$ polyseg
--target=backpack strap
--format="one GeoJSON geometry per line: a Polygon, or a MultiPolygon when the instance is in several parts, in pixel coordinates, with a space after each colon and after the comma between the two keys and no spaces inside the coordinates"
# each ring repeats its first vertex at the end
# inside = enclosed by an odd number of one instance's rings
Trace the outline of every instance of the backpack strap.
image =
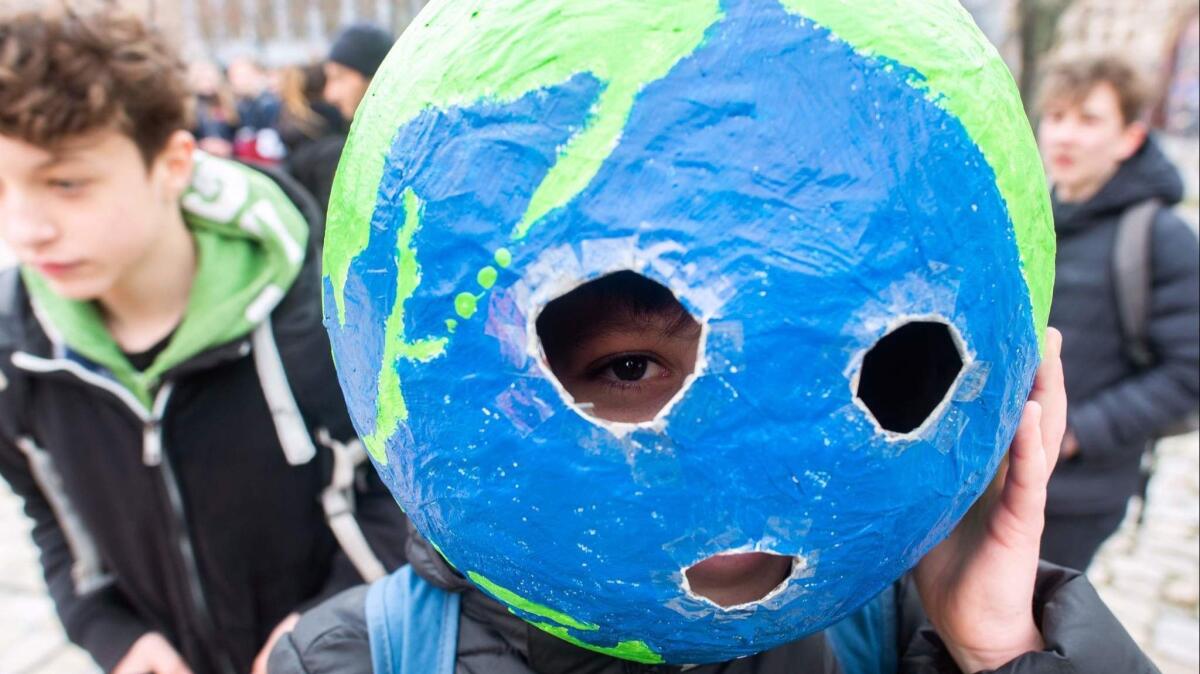
{"type": "MultiPolygon", "coordinates": [[[[326,429],[317,429],[317,440],[331,451],[332,459],[330,482],[320,496],[327,523],[342,549],[364,580],[372,582],[386,575],[385,567],[372,550],[355,517],[355,477],[357,469],[367,463],[367,455],[359,441],[337,442],[326,429]]],[[[289,382],[288,372],[275,339],[270,316],[253,333],[251,351],[262,390],[284,454],[290,465],[302,465],[312,460],[318,453],[306,421],[289,382]]]]}
{"type": "Polygon", "coordinates": [[[355,518],[355,493],[354,486],[357,469],[367,463],[367,454],[360,440],[354,440],[343,443],[332,438],[326,429],[319,429],[317,441],[331,449],[333,459],[330,484],[322,491],[321,500],[327,523],[342,549],[365,581],[374,582],[386,576],[387,572],[383,564],[370,547],[362,529],[355,518]]]}
{"type": "Polygon", "coordinates": [[[828,629],[826,634],[845,674],[896,674],[899,670],[897,619],[897,600],[896,587],[893,583],[856,612],[828,629]]]}
{"type": "Polygon", "coordinates": [[[1134,205],[1124,212],[1119,221],[1113,251],[1112,269],[1118,316],[1122,333],[1123,347],[1126,356],[1137,368],[1146,368],[1153,364],[1154,354],[1147,337],[1152,287],[1152,262],[1151,257],[1153,224],[1163,205],[1159,199],[1150,199],[1134,205]]]}
{"type": "Polygon", "coordinates": [[[289,383],[288,376],[275,339],[271,317],[269,316],[252,332],[252,354],[264,397],[267,403],[281,445],[289,465],[303,465],[316,455],[316,449],[289,383]]]}
{"type": "Polygon", "coordinates": [[[368,589],[365,608],[373,669],[376,674],[454,674],[458,641],[460,594],[447,592],[427,582],[412,570],[412,566],[406,565],[395,572],[372,584],[368,589]]]}
{"type": "MultiPolygon", "coordinates": [[[[337,442],[325,428],[319,428],[316,434],[318,442],[330,450],[332,456],[331,481],[322,492],[321,501],[328,525],[342,549],[364,580],[368,582],[376,581],[386,575],[386,568],[372,550],[355,516],[355,476],[358,469],[367,463],[367,454],[359,441],[337,442]]],[[[269,315],[254,331],[251,338],[255,365],[281,446],[290,465],[302,465],[313,459],[318,453],[300,404],[290,382],[289,371],[297,372],[310,364],[303,362],[285,363],[277,343],[271,317],[269,315]]],[[[308,256],[318,256],[324,232],[324,213],[322,208],[301,184],[285,172],[273,167],[254,164],[246,164],[273,180],[303,215],[309,226],[308,256]]],[[[305,393],[304,387],[296,388],[301,396],[305,393]]]]}

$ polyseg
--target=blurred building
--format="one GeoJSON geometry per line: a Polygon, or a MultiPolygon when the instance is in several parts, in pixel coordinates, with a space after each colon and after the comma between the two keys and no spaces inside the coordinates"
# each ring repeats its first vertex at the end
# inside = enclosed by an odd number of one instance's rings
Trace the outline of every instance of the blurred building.
{"type": "Polygon", "coordinates": [[[428,0],[120,0],[123,4],[141,11],[166,30],[180,39],[186,55],[193,58],[206,57],[226,62],[235,57],[250,55],[269,66],[304,61],[323,56],[340,27],[357,22],[369,22],[386,27],[398,35],[428,0]]]}
{"type": "Polygon", "coordinates": [[[1175,23],[1197,4],[1196,0],[1075,0],[1064,12],[1058,24],[1055,52],[1069,54],[1112,52],[1123,54],[1146,72],[1148,76],[1156,76],[1167,52],[1167,41],[1176,32],[1175,23]]]}

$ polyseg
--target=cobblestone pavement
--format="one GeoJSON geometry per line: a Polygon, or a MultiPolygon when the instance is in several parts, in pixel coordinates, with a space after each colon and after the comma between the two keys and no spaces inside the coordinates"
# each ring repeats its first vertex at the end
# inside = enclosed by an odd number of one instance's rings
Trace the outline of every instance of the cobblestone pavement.
{"type": "MultiPolygon", "coordinates": [[[[1143,525],[1136,524],[1139,507],[1133,507],[1121,531],[1103,549],[1090,575],[1114,613],[1166,674],[1196,674],[1200,669],[1200,462],[1200,436],[1193,435],[1164,442],[1159,448],[1156,471],[1151,485],[1143,525]]],[[[98,671],[87,657],[67,643],[45,592],[34,550],[28,539],[29,523],[19,509],[19,501],[0,480],[0,674],[92,674],[98,671]]]]}
{"type": "Polygon", "coordinates": [[[1156,454],[1155,470],[1144,509],[1139,505],[1132,506],[1119,533],[1106,543],[1089,573],[1104,599],[1126,628],[1166,674],[1196,674],[1200,669],[1200,506],[1200,440],[1194,435],[1162,441],[1156,454]]]}

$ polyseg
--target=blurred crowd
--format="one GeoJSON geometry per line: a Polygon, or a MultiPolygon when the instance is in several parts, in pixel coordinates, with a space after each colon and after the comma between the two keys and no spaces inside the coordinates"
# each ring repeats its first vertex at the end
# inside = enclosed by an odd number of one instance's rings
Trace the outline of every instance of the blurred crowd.
{"type": "Polygon", "coordinates": [[[193,131],[199,148],[215,156],[284,168],[301,182],[322,204],[327,203],[332,179],[352,117],[371,80],[394,41],[386,30],[366,23],[345,28],[333,43],[325,60],[269,68],[251,56],[240,56],[223,65],[211,60],[200,59],[189,63],[189,83],[195,99],[195,123],[193,131]]]}

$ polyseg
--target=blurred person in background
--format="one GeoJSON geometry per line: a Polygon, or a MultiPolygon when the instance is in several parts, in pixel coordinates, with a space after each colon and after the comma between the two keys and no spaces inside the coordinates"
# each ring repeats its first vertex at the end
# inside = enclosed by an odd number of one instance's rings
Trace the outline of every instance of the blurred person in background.
{"type": "Polygon", "coordinates": [[[227,69],[228,82],[235,97],[238,114],[242,126],[255,129],[271,127],[275,122],[279,114],[280,102],[269,89],[267,73],[257,61],[247,56],[241,56],[232,60],[227,69]]]}
{"type": "Polygon", "coordinates": [[[345,28],[334,41],[324,68],[326,80],[324,95],[327,101],[336,107],[345,119],[352,120],[359,105],[365,95],[371,81],[393,44],[395,38],[382,28],[367,24],[360,24],[345,28]]]}
{"type": "Polygon", "coordinates": [[[280,70],[280,98],[282,104],[279,119],[276,126],[289,156],[301,152],[306,145],[329,136],[345,136],[347,124],[336,108],[324,99],[325,75],[321,63],[304,66],[290,66],[280,70]]]}
{"type": "Polygon", "coordinates": [[[232,157],[235,131],[239,125],[239,118],[233,94],[219,66],[209,60],[199,60],[189,65],[188,80],[195,98],[195,119],[193,132],[201,149],[216,156],[232,157]]]}
{"type": "MultiPolygon", "coordinates": [[[[371,81],[395,41],[384,29],[369,25],[355,25],[344,29],[334,42],[324,66],[324,99],[335,108],[348,123],[352,119],[371,81]]],[[[346,138],[344,131],[307,144],[288,159],[287,166],[290,173],[314,195],[323,206],[327,206],[332,188],[333,181],[346,138]]]]}
{"type": "Polygon", "coordinates": [[[281,107],[280,99],[269,88],[270,76],[257,61],[247,56],[240,56],[231,61],[227,70],[227,77],[236,102],[238,123],[234,138],[233,156],[241,160],[268,165],[277,163],[283,159],[285,151],[275,126],[279,118],[281,107]]]}
{"type": "Polygon", "coordinates": [[[1121,525],[1130,497],[1139,491],[1143,456],[1154,439],[1194,411],[1200,403],[1200,251],[1194,231],[1169,209],[1183,196],[1180,175],[1148,135],[1143,119],[1148,98],[1134,68],[1117,57],[1101,57],[1057,62],[1046,71],[1038,100],[1038,139],[1050,180],[1058,244],[1057,273],[1050,324],[1063,332],[1066,386],[1071,404],[1062,458],[1050,483],[1042,551],[1044,560],[1085,571],[1101,544],[1121,525]],[[1144,345],[1128,336],[1118,296],[1121,284],[1138,280],[1116,272],[1120,232],[1134,232],[1125,224],[1140,216],[1145,224],[1144,301],[1144,345]]]}
{"type": "Polygon", "coordinates": [[[136,16],[106,4],[88,12],[45,1],[37,8],[0,13],[0,233],[21,266],[0,273],[0,474],[24,503],[48,588],[68,637],[115,674],[263,674],[267,650],[305,607],[403,563],[404,517],[366,460],[345,407],[321,321],[319,267],[320,210],[293,180],[197,151],[189,116],[191,97],[183,64],[163,38],[136,16]]]}

